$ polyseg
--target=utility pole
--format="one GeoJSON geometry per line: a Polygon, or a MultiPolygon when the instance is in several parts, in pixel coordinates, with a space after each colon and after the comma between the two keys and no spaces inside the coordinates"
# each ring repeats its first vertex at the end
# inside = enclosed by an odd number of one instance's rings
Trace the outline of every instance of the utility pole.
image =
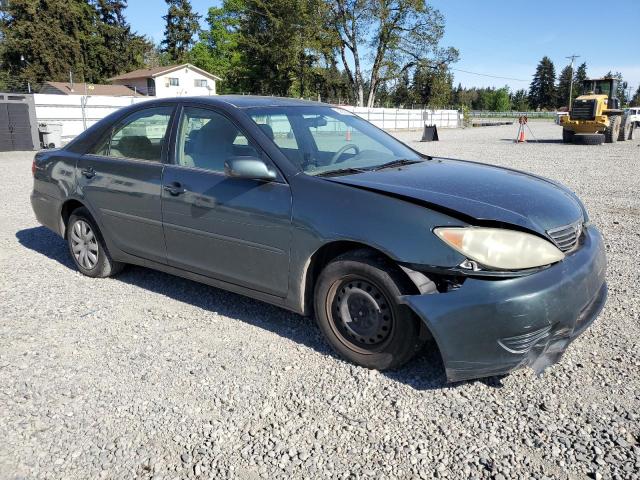
{"type": "Polygon", "coordinates": [[[572,91],[574,79],[573,77],[574,75],[574,70],[573,68],[575,59],[581,57],[578,55],[574,54],[565,58],[572,60],[571,61],[570,65],[571,69],[570,92],[569,97],[569,111],[571,111],[572,105],[572,91]]]}

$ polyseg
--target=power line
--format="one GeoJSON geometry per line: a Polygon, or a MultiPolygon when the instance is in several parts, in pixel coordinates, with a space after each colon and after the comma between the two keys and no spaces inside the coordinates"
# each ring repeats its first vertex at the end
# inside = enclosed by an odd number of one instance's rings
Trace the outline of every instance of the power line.
{"type": "Polygon", "coordinates": [[[519,79],[518,78],[506,77],[498,76],[494,75],[475,72],[470,71],[456,68],[449,67],[450,71],[451,70],[462,72],[469,74],[487,77],[492,78],[507,80],[523,82],[529,82],[529,80],[519,79]]]}

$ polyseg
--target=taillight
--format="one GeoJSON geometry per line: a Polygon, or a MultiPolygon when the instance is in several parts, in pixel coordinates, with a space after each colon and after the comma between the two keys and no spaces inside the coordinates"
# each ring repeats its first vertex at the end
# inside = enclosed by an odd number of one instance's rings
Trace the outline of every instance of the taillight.
{"type": "Polygon", "coordinates": [[[32,166],[31,168],[32,174],[35,178],[35,173],[37,168],[35,158],[32,162],[32,166]]]}

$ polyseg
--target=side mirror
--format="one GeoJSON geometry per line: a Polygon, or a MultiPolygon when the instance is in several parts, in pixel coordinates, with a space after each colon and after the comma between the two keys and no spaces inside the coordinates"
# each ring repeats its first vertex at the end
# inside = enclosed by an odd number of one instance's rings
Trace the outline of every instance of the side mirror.
{"type": "Polygon", "coordinates": [[[277,178],[276,172],[269,168],[265,162],[257,157],[249,156],[238,156],[236,157],[231,157],[225,161],[225,174],[230,177],[269,181],[274,180],[277,178]]]}

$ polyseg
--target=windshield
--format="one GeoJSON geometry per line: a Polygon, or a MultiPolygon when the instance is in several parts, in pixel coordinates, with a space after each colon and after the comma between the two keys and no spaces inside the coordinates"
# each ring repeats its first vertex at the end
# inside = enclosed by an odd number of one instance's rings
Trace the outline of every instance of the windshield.
{"type": "Polygon", "coordinates": [[[347,110],[325,106],[296,106],[294,107],[273,107],[249,109],[248,113],[254,122],[269,136],[288,159],[306,173],[312,175],[339,173],[347,173],[378,168],[387,164],[422,161],[421,157],[403,144],[347,110]]]}

